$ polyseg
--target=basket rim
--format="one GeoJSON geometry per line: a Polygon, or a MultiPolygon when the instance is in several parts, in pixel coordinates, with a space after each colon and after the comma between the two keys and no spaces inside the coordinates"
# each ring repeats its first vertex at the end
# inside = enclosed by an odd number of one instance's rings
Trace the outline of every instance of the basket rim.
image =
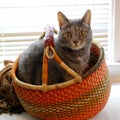
{"type": "MultiPolygon", "coordinates": [[[[27,83],[24,82],[19,80],[16,75],[15,73],[16,73],[18,63],[19,57],[18,57],[15,62],[12,69],[11,73],[12,81],[13,79],[13,84],[16,84],[21,87],[32,90],[37,90],[45,92],[49,92],[48,91],[57,89],[64,88],[76,83],[77,82],[79,81],[75,79],[77,78],[75,78],[73,79],[65,82],[52,85],[47,85],[47,90],[42,91],[44,90],[42,89],[46,87],[45,86],[44,84],[40,85],[34,85],[27,83]]],[[[83,80],[89,75],[93,73],[100,65],[100,64],[104,57],[104,50],[102,46],[97,42],[95,42],[95,41],[91,43],[94,45],[100,50],[100,54],[98,60],[94,66],[92,67],[86,72],[82,75],[83,80]]]]}

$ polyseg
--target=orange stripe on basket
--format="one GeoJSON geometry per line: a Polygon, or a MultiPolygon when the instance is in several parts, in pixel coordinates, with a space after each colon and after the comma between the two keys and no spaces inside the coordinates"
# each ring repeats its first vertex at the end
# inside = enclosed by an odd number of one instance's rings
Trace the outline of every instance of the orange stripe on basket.
{"type": "Polygon", "coordinates": [[[36,111],[31,113],[31,110],[30,112],[31,114],[38,117],[39,118],[43,118],[45,120],[87,120],[87,119],[92,117],[102,110],[106,104],[109,97],[109,95],[110,91],[108,89],[106,96],[101,99],[102,100],[97,100],[97,102],[95,102],[94,106],[89,106],[87,107],[86,105],[85,109],[80,110],[82,109],[77,110],[79,109],[74,109],[74,113],[73,114],[75,115],[71,115],[71,112],[64,113],[63,111],[63,115],[64,114],[63,116],[61,113],[57,116],[53,113],[51,113],[52,115],[50,116],[50,112],[48,110],[48,115],[47,112],[44,114],[40,113],[42,114],[38,113],[40,114],[37,113],[36,115],[36,111]],[[55,116],[57,117],[52,117],[55,116]]]}
{"type": "Polygon", "coordinates": [[[76,98],[77,98],[81,95],[85,93],[90,91],[91,89],[96,87],[99,82],[104,78],[106,73],[108,72],[106,67],[103,66],[105,66],[105,62],[104,59],[101,65],[96,71],[86,78],[80,83],[79,84],[75,84],[66,88],[50,91],[46,93],[45,93],[41,91],[36,91],[23,88],[20,87],[15,85],[16,90],[17,94],[22,98],[20,99],[25,99],[26,101],[30,101],[34,103],[38,103],[42,104],[43,102],[43,104],[48,103],[46,104],[51,103],[55,103],[64,101],[69,100],[76,98]]]}
{"type": "MultiPolygon", "coordinates": [[[[50,117],[54,118],[56,115],[56,118],[66,118],[66,115],[73,118],[74,116],[79,114],[79,113],[83,114],[82,113],[87,110],[85,109],[89,109],[92,110],[90,109],[98,103],[98,102],[103,101],[104,98],[106,98],[105,102],[106,101],[107,101],[109,94],[110,88],[110,84],[109,80],[107,81],[104,80],[100,82],[97,86],[97,87],[92,89],[92,91],[88,92],[88,93],[81,96],[75,100],[69,101],[64,102],[66,103],[62,103],[54,104],[55,103],[48,105],[50,104],[44,104],[42,107],[41,104],[38,104],[38,105],[34,103],[33,104],[28,102],[29,103],[24,103],[23,101],[23,104],[27,107],[24,107],[28,109],[28,113],[30,110],[30,114],[32,110],[32,113],[37,112],[41,118],[50,118],[50,117]],[[99,89],[99,85],[100,87],[102,83],[103,87],[99,89]],[[71,109],[74,112],[72,113],[71,114],[71,109]],[[58,111],[61,109],[63,111],[58,111]],[[66,108],[67,106],[68,108],[67,110],[66,108]],[[69,108],[70,107],[71,105],[71,108],[69,108]],[[83,102],[84,100],[84,104],[83,102]],[[30,109],[29,107],[30,105],[30,109]],[[65,105],[65,109],[64,108],[65,105]],[[57,111],[54,111],[55,110],[57,111]],[[50,116],[47,116],[48,115],[50,116]]],[[[104,102],[102,105],[100,102],[100,105],[104,107],[104,102]]],[[[94,109],[101,109],[98,107],[96,108],[94,109]]]]}

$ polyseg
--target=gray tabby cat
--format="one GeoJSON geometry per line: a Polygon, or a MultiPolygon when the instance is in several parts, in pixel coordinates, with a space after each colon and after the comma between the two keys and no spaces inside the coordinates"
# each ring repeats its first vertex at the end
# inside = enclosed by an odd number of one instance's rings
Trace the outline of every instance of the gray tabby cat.
{"type": "MultiPolygon", "coordinates": [[[[59,12],[58,13],[58,19],[60,30],[58,36],[58,38],[55,38],[55,49],[60,58],[71,68],[76,72],[81,75],[85,69],[87,67],[90,55],[90,50],[92,38],[92,33],[90,25],[91,21],[91,12],[92,11],[88,10],[87,11],[83,17],[84,18],[80,19],[69,20],[63,13],[59,12]]],[[[42,68],[43,51],[44,47],[44,40],[37,40],[29,46],[29,48],[24,51],[21,55],[19,61],[17,71],[17,76],[19,79],[20,80],[25,82],[28,83],[36,85],[41,84],[42,68]]],[[[54,84],[70,80],[72,77],[62,69],[54,59],[50,59],[52,60],[49,60],[49,65],[48,76],[49,74],[48,84],[54,84]]]]}

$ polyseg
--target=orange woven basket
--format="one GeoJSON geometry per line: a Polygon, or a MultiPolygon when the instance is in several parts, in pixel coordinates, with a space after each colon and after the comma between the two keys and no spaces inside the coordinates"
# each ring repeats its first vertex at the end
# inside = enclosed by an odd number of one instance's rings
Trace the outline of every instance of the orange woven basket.
{"type": "MultiPolygon", "coordinates": [[[[35,116],[44,120],[87,120],[92,117],[94,116],[102,110],[106,104],[108,100],[111,86],[109,74],[105,60],[104,55],[104,49],[101,47],[97,45],[99,44],[92,43],[91,49],[91,53],[92,53],[94,57],[89,64],[89,66],[86,72],[81,76],[78,75],[71,70],[68,70],[67,72],[71,73],[71,71],[75,74],[72,75],[76,78],[74,79],[66,82],[53,85],[47,85],[46,83],[47,81],[41,85],[33,85],[26,83],[23,82],[18,79],[16,75],[17,65],[18,67],[19,57],[14,64],[12,71],[12,75],[14,88],[18,98],[22,105],[26,111],[34,116],[35,116]],[[97,59],[97,61],[95,60],[93,59],[97,59]]],[[[64,66],[60,59],[58,62],[62,65],[60,66],[64,66]]],[[[55,58],[60,57],[55,54],[55,58]]],[[[44,69],[44,64],[43,67],[44,69]]]]}
{"type": "MultiPolygon", "coordinates": [[[[103,109],[105,105],[108,100],[110,92],[110,85],[111,87],[109,74],[104,57],[104,53],[103,48],[99,48],[97,45],[93,44],[91,48],[91,52],[92,52],[98,57],[98,61],[81,77],[83,78],[82,82],[73,84],[63,88],[54,89],[47,92],[43,92],[41,89],[42,86],[28,84],[20,81],[17,77],[16,74],[17,65],[18,61],[15,62],[12,72],[12,76],[14,84],[14,87],[19,100],[20,100],[21,104],[27,112],[39,118],[46,120],[86,120],[94,116],[103,109]]],[[[48,85],[49,88],[52,85],[48,85]]]]}

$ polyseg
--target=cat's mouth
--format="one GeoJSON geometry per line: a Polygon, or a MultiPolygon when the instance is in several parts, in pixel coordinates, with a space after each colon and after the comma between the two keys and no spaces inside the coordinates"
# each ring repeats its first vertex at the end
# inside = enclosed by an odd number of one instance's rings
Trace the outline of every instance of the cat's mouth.
{"type": "Polygon", "coordinates": [[[81,45],[74,45],[70,46],[65,46],[68,48],[72,50],[77,51],[83,48],[85,46],[81,45]]]}
{"type": "Polygon", "coordinates": [[[71,48],[74,50],[78,50],[84,47],[81,46],[75,46],[71,48]]]}
{"type": "Polygon", "coordinates": [[[84,47],[84,45],[79,43],[79,42],[76,43],[75,41],[72,46],[73,51],[74,50],[78,50],[84,47]]]}

